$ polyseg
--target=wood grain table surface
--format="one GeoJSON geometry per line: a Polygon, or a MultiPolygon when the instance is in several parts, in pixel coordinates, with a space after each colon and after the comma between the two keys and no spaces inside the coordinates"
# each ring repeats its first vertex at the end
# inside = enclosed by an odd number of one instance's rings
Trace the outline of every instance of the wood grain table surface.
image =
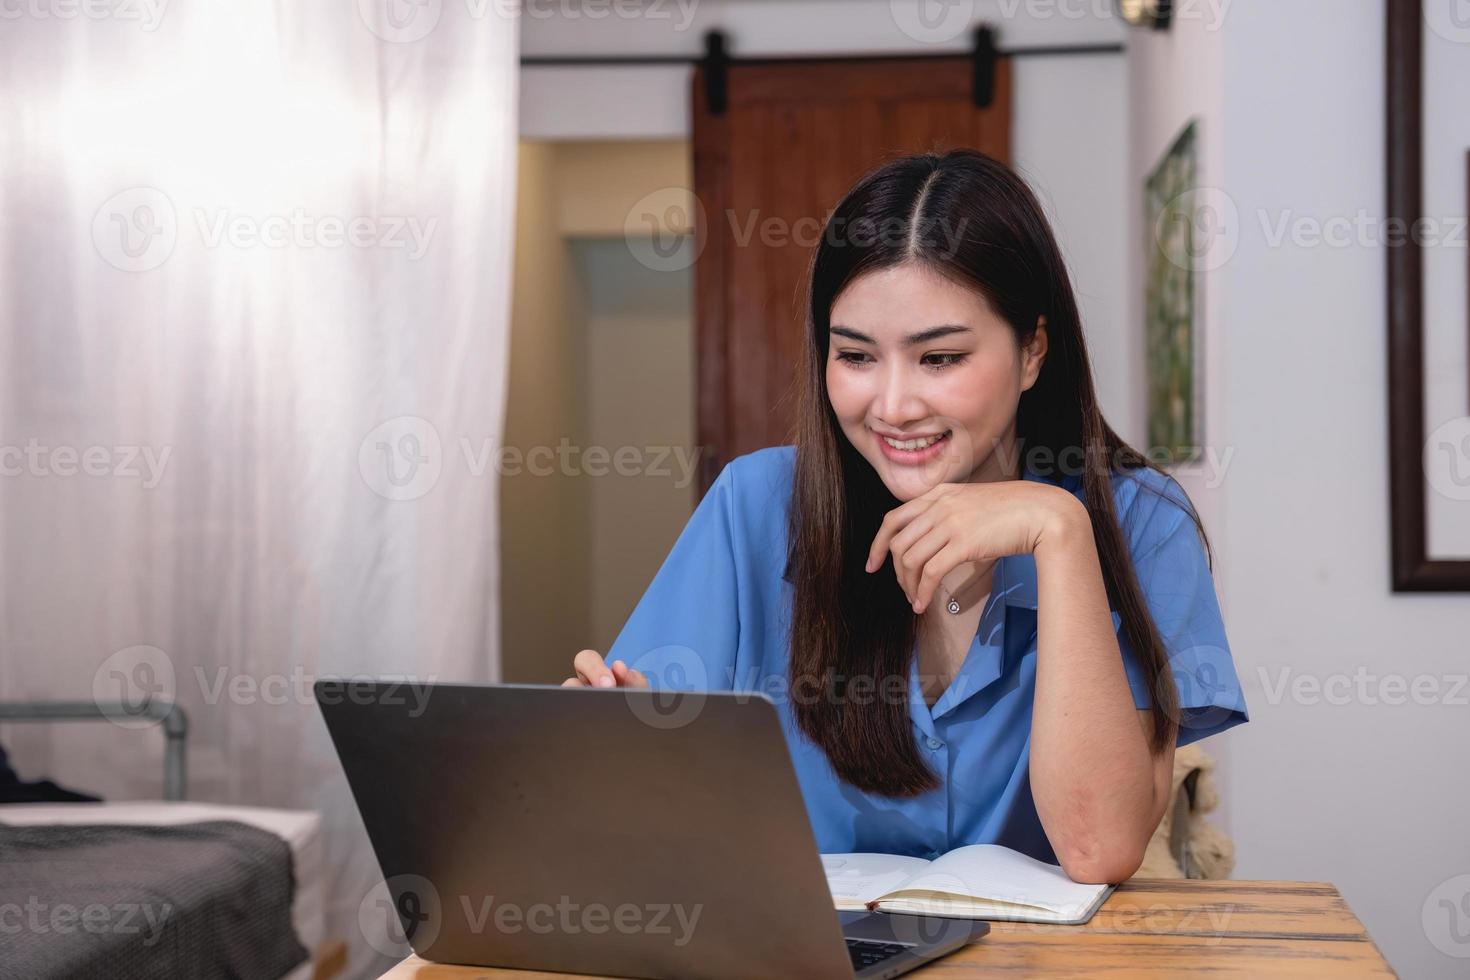
{"type": "MultiPolygon", "coordinates": [[[[970,977],[1034,976],[1174,977],[1197,972],[1212,977],[1391,977],[1395,974],[1335,887],[1325,883],[1272,881],[1132,880],[1119,887],[1085,926],[1068,926],[996,922],[987,936],[946,957],[905,975],[920,980],[963,980],[970,977]]],[[[466,980],[473,977],[542,980],[569,975],[531,971],[438,965],[411,956],[384,976],[384,980],[466,980]]]]}

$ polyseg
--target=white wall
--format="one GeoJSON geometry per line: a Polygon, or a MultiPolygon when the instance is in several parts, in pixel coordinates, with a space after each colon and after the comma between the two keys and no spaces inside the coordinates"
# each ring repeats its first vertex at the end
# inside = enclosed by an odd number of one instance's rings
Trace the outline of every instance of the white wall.
{"type": "MultiPolygon", "coordinates": [[[[1099,380],[1102,403],[1113,425],[1128,437],[1142,434],[1140,350],[1128,326],[1125,174],[1127,110],[1125,58],[1117,54],[1066,58],[1021,58],[1014,64],[1013,162],[1047,203],[1072,270],[1099,380]]],[[[684,9],[671,0],[638,17],[525,16],[522,36],[523,54],[699,54],[706,29],[724,29],[733,55],[821,53],[966,51],[970,40],[962,25],[986,21],[996,27],[1001,47],[1041,44],[1120,42],[1125,32],[1102,0],[974,0],[927,6],[941,16],[931,28],[919,16],[922,0],[705,0],[684,9]]],[[[689,136],[689,67],[640,68],[526,68],[522,74],[521,134],[527,139],[650,138],[689,136]]]]}
{"type": "MultiPolygon", "coordinates": [[[[1456,686],[1470,669],[1470,595],[1396,596],[1388,590],[1384,250],[1365,241],[1338,248],[1303,238],[1274,245],[1261,224],[1383,216],[1383,4],[1301,0],[1289,4],[1240,1],[1230,5],[1220,32],[1182,26],[1166,38],[1133,38],[1134,187],[1188,113],[1204,114],[1207,176],[1239,210],[1237,250],[1221,268],[1206,275],[1210,440],[1236,452],[1217,492],[1210,496],[1219,588],[1253,721],[1216,742],[1230,746],[1223,797],[1239,853],[1237,877],[1325,880],[1335,883],[1402,976],[1464,976],[1470,943],[1455,944],[1443,898],[1465,902],[1470,875],[1470,711],[1456,686]],[[1383,703],[1402,696],[1385,676],[1428,677],[1438,703],[1383,703]],[[1294,684],[1338,684],[1326,695],[1294,684]]],[[[1445,56],[1431,61],[1429,134],[1449,125],[1453,90],[1463,95],[1467,49],[1463,43],[1438,53],[1456,55],[1460,84],[1453,88],[1445,56]]],[[[1442,292],[1432,293],[1427,326],[1438,342],[1464,330],[1465,311],[1442,292]]],[[[1458,201],[1442,193],[1429,207],[1464,215],[1464,132],[1458,134],[1458,201]]],[[[1449,258],[1464,296],[1464,244],[1449,258]]],[[[1456,377],[1467,372],[1461,343],[1456,377]]]]}

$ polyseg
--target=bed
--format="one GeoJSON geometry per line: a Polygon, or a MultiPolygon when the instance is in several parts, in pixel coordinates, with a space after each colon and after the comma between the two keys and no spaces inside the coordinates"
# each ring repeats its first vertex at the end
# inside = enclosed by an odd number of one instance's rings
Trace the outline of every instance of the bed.
{"type": "MultiPolygon", "coordinates": [[[[166,940],[176,943],[182,935],[196,945],[235,939],[252,928],[246,959],[236,959],[223,972],[307,980],[329,976],[342,966],[342,945],[324,943],[325,879],[320,816],[313,812],[183,801],[177,798],[163,801],[0,804],[0,880],[8,929],[14,938],[26,897],[41,893],[39,907],[64,905],[67,910],[105,905],[93,900],[111,884],[110,894],[185,896],[187,901],[156,898],[154,906],[182,910],[166,940]],[[200,923],[213,917],[228,920],[204,933],[186,927],[188,913],[200,923]],[[283,971],[264,967],[239,970],[239,964],[296,964],[283,971]],[[256,915],[256,895],[273,894],[256,915]]],[[[183,736],[188,727],[179,710],[170,705],[156,712],[169,740],[165,778],[166,796],[182,797],[184,791],[183,736]]],[[[0,720],[53,721],[106,717],[105,705],[51,704],[0,704],[0,720]]],[[[50,961],[41,975],[158,975],[153,961],[134,971],[120,969],[117,960],[80,966],[73,956],[69,962],[50,961]]],[[[104,940],[82,935],[83,922],[71,922],[66,954],[104,940]]],[[[158,954],[160,946],[148,952],[159,962],[184,963],[177,948],[158,954]]],[[[50,932],[42,912],[41,927],[32,926],[27,954],[33,951],[37,932],[50,932]]],[[[41,938],[59,944],[55,935],[41,938]]],[[[97,933],[106,932],[99,919],[97,933]]]]}
{"type": "MultiPolygon", "coordinates": [[[[291,923],[300,942],[309,952],[321,948],[324,938],[324,878],[319,816],[313,812],[182,802],[140,802],[0,805],[0,824],[15,827],[74,825],[146,826],[161,827],[217,821],[234,821],[268,832],[285,841],[291,854],[296,884],[291,911],[291,923]]],[[[312,975],[312,963],[310,959],[286,975],[292,980],[304,980],[312,975]]]]}

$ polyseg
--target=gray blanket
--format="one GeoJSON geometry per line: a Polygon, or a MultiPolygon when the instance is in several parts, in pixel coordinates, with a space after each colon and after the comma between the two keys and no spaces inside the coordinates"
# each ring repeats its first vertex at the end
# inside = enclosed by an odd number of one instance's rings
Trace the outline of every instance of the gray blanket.
{"type": "Polygon", "coordinates": [[[236,978],[278,978],[308,958],[291,925],[295,873],[288,844],[273,834],[231,820],[166,826],[0,826],[0,974],[8,978],[236,978]]]}

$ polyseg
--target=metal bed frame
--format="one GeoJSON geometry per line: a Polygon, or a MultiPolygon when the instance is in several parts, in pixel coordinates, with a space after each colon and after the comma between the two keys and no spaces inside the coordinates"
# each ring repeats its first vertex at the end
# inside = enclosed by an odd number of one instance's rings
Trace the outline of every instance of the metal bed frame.
{"type": "Polygon", "coordinates": [[[186,739],[188,731],[187,715],[181,707],[171,701],[151,699],[141,709],[118,702],[72,701],[0,702],[0,722],[107,721],[122,716],[132,719],[148,720],[162,725],[165,740],[163,798],[167,801],[183,801],[186,795],[186,739]]]}

